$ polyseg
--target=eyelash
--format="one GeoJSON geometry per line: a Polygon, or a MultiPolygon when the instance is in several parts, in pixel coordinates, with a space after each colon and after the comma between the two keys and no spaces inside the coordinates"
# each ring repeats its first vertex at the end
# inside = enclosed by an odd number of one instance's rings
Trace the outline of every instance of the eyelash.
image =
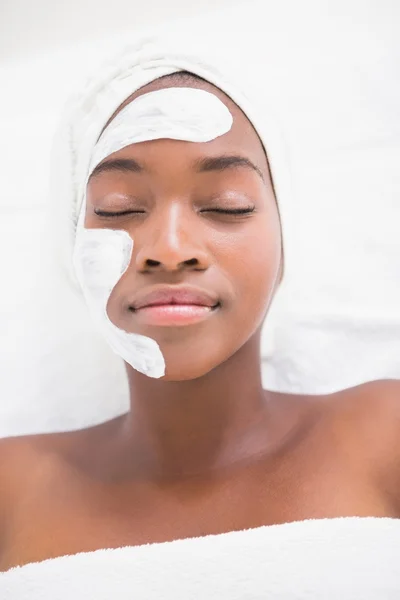
{"type": "Polygon", "coordinates": [[[246,214],[250,213],[254,211],[255,207],[254,206],[252,207],[241,208],[233,209],[224,209],[218,208],[205,210],[202,212],[213,212],[225,214],[232,214],[237,215],[246,214]]]}
{"type": "MultiPolygon", "coordinates": [[[[252,213],[255,209],[255,207],[245,207],[247,208],[229,209],[223,209],[219,208],[204,210],[200,212],[214,212],[222,214],[240,215],[252,213]]],[[[134,211],[112,212],[107,212],[99,210],[95,210],[95,215],[102,217],[115,217],[122,216],[130,214],[144,214],[145,211],[134,211]]]]}
{"type": "Polygon", "coordinates": [[[99,210],[94,211],[97,216],[106,217],[112,217],[123,216],[129,214],[142,214],[145,212],[143,211],[133,211],[113,212],[107,212],[99,210]]]}

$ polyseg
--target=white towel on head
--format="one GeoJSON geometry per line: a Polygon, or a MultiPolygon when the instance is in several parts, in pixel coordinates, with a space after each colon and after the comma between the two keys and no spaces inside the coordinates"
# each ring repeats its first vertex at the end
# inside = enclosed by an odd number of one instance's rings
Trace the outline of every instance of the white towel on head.
{"type": "Polygon", "coordinates": [[[355,518],[312,520],[157,544],[101,550],[56,558],[15,568],[0,574],[0,596],[2,600],[125,600],[186,600],[190,599],[225,600],[353,600],[397,600],[400,596],[400,520],[381,518],[355,518]]]}
{"type": "MultiPolygon", "coordinates": [[[[269,94],[265,94],[264,86],[260,85],[259,66],[256,62],[252,73],[249,62],[249,52],[243,54],[237,46],[227,43],[231,36],[240,36],[241,20],[231,20],[226,42],[222,43],[219,17],[213,23],[214,32],[208,31],[209,41],[205,46],[203,36],[193,36],[193,27],[200,24],[189,21],[180,22],[158,33],[145,35],[142,40],[124,47],[120,54],[114,57],[89,80],[85,88],[72,97],[66,107],[65,115],[55,139],[52,165],[52,197],[57,198],[55,206],[63,211],[57,235],[66,262],[74,279],[71,260],[75,229],[81,206],[90,162],[94,146],[108,120],[125,99],[142,86],[164,75],[183,70],[192,72],[213,83],[233,99],[252,122],[266,148],[280,210],[289,211],[291,190],[291,178],[282,129],[269,94]],[[68,237],[58,235],[69,224],[68,237]]],[[[285,251],[291,240],[290,235],[284,242],[285,251]]],[[[283,225],[287,222],[289,227],[291,219],[282,217],[283,225]]]]}
{"type": "Polygon", "coordinates": [[[81,174],[99,129],[128,94],[153,78],[178,69],[194,71],[229,92],[249,114],[264,141],[276,187],[284,234],[285,278],[265,323],[262,351],[264,387],[294,393],[325,394],[375,379],[400,378],[400,233],[400,168],[400,82],[398,76],[400,41],[394,27],[398,10],[390,0],[334,2],[282,0],[277,9],[273,2],[258,0],[237,5],[228,11],[164,26],[131,44],[122,45],[120,55],[111,57],[104,69],[71,101],[73,128],[69,116],[60,131],[53,155],[53,205],[61,208],[66,237],[60,224],[55,229],[67,263],[70,259],[76,210],[79,205],[81,174]]]}

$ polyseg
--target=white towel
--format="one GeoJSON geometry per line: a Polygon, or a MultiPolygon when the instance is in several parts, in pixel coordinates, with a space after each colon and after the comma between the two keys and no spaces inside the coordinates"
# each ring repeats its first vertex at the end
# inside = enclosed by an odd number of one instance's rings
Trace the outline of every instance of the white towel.
{"type": "Polygon", "coordinates": [[[56,558],[13,568],[0,574],[0,600],[202,600],[362,600],[398,600],[400,596],[400,520],[384,518],[354,518],[311,520],[157,544],[101,550],[56,558]]]}

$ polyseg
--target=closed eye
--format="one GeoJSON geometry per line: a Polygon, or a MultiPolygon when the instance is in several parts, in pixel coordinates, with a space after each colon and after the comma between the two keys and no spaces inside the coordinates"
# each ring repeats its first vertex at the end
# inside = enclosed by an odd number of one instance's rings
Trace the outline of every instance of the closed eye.
{"type": "Polygon", "coordinates": [[[255,209],[254,205],[253,207],[249,207],[233,209],[226,209],[218,208],[208,209],[204,209],[200,212],[213,212],[225,214],[238,214],[236,215],[247,214],[253,212],[255,209]]]}
{"type": "MultiPolygon", "coordinates": [[[[239,215],[252,213],[256,207],[252,207],[248,207],[232,209],[215,208],[209,209],[204,209],[200,212],[212,212],[222,214],[226,214],[239,215]]],[[[130,214],[142,214],[146,211],[141,210],[135,211],[130,210],[119,212],[111,212],[99,210],[95,210],[95,215],[102,217],[113,217],[124,216],[130,214]]]]}
{"type": "Polygon", "coordinates": [[[113,217],[122,216],[130,214],[142,214],[146,211],[141,210],[137,211],[128,210],[120,212],[110,212],[99,210],[94,210],[95,214],[102,217],[113,217]]]}

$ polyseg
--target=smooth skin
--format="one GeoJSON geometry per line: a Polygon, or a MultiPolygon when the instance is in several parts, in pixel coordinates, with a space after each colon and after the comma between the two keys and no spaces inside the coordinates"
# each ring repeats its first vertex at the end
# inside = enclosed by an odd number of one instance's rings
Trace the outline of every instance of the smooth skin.
{"type": "Polygon", "coordinates": [[[169,77],[155,81],[132,95],[117,111],[140,95],[162,87],[179,86],[199,87],[217,95],[228,107],[235,121],[230,132],[206,144],[161,139],[132,145],[105,159],[132,160],[94,173],[89,182],[85,227],[125,229],[135,240],[130,266],[113,290],[107,308],[110,319],[120,328],[152,337],[159,343],[167,364],[165,377],[153,380],[126,366],[130,390],[130,412],[100,425],[72,432],[32,435],[0,440],[1,524],[0,569],[84,551],[173,540],[313,518],[353,516],[400,517],[400,381],[375,381],[325,396],[303,396],[263,391],[260,370],[260,337],[262,325],[281,278],[283,258],[279,216],[266,156],[259,138],[244,114],[225,94],[206,82],[169,77]],[[163,327],[145,324],[132,309],[137,294],[157,284],[191,284],[213,293],[218,299],[218,307],[202,322],[184,326],[163,327]],[[130,212],[119,216],[100,216],[97,212],[130,212]],[[240,215],[221,212],[235,209],[249,210],[240,215]]]}

